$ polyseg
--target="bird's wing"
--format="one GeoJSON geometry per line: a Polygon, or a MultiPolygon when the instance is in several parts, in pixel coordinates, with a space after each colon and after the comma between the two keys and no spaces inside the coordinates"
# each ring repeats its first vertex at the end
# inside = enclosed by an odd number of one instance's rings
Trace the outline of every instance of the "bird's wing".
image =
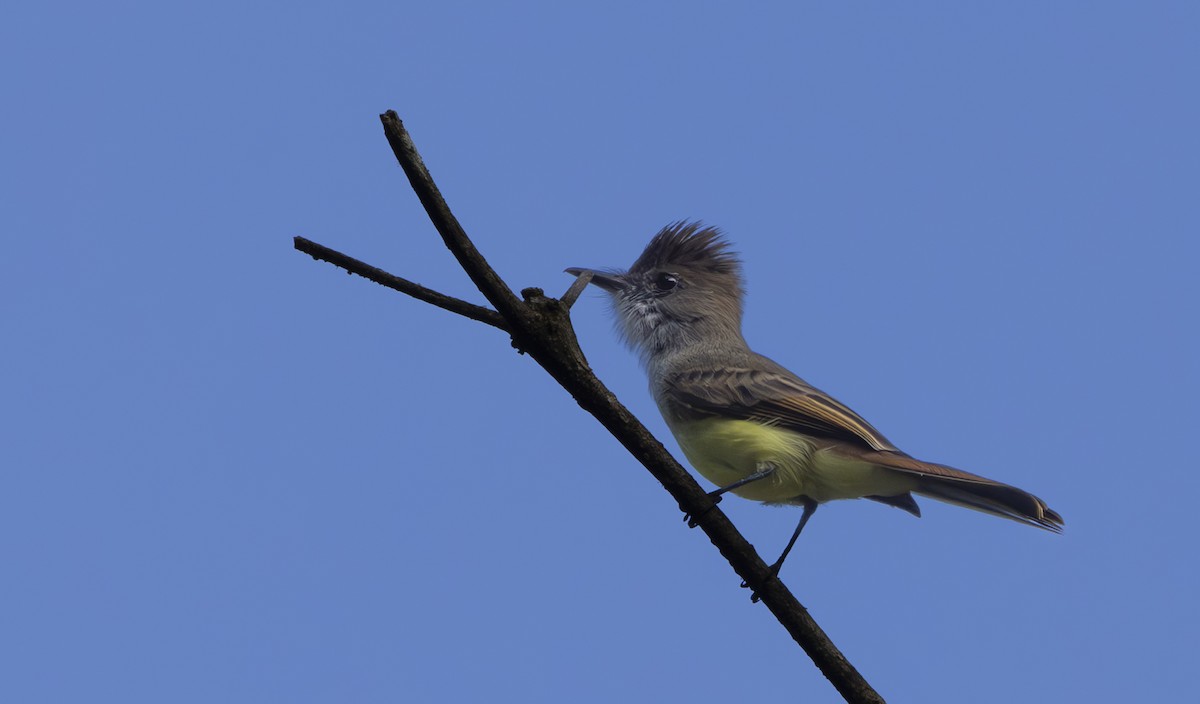
{"type": "Polygon", "coordinates": [[[807,435],[841,441],[866,449],[888,452],[900,452],[881,433],[848,407],[784,369],[731,368],[695,369],[671,375],[665,381],[669,389],[668,399],[682,411],[694,414],[749,420],[791,429],[807,435]]]}
{"type": "MultiPolygon", "coordinates": [[[[1021,489],[952,467],[918,460],[900,451],[873,427],[849,408],[764,357],[763,368],[695,369],[674,374],[665,380],[670,390],[668,397],[676,412],[698,416],[712,416],[753,421],[790,429],[807,435],[837,441],[837,451],[880,467],[907,474],[916,480],[916,493],[1058,532],[1062,531],[1063,519],[1039,498],[1021,489]]],[[[914,502],[883,496],[884,501],[918,514],[914,502]]]]}

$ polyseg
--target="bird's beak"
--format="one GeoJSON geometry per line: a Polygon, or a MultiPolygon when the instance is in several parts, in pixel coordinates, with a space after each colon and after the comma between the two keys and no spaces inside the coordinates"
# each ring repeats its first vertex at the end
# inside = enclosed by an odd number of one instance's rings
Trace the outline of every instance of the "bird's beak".
{"type": "Polygon", "coordinates": [[[628,284],[622,276],[589,269],[572,267],[564,270],[566,273],[576,276],[586,273],[592,274],[592,278],[590,282],[611,293],[615,293],[628,287],[628,284]]]}

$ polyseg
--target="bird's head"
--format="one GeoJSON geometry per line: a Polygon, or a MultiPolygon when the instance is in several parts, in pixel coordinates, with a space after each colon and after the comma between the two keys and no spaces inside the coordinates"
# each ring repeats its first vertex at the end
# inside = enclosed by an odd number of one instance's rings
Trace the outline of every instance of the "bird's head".
{"type": "Polygon", "coordinates": [[[676,222],[665,227],[657,233],[628,271],[569,268],[565,272],[578,276],[589,271],[592,275],[591,283],[609,293],[623,339],[648,362],[654,355],[721,338],[731,333],[740,341],[743,291],[740,261],[718,230],[695,222],[676,222]]]}

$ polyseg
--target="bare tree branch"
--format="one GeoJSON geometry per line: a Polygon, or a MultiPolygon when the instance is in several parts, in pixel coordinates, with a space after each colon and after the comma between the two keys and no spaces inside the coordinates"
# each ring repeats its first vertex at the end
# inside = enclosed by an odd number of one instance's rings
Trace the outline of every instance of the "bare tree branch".
{"type": "Polygon", "coordinates": [[[406,294],[435,306],[506,331],[508,327],[502,316],[493,310],[451,297],[389,273],[334,250],[301,237],[294,237],[294,248],[309,255],[315,259],[329,262],[352,274],[356,274],[381,285],[406,294]]]}
{"type": "MultiPolygon", "coordinates": [[[[390,111],[381,116],[386,136],[429,217],[468,275],[504,320],[502,325],[482,320],[510,332],[515,346],[535,359],[656,478],[715,545],[737,573],[783,625],[848,703],[875,703],[884,701],[856,670],[694,479],[593,374],[581,350],[569,318],[569,306],[584,284],[575,283],[562,301],[544,296],[540,288],[522,290],[524,301],[518,300],[471,243],[445,203],[396,112],[390,111]]],[[[467,316],[462,310],[429,300],[433,304],[467,316]]],[[[393,287],[415,296],[408,288],[393,287]]]]}
{"type": "Polygon", "coordinates": [[[478,251],[446,204],[397,114],[393,110],[380,115],[386,136],[395,155],[408,177],[412,187],[444,242],[479,289],[498,312],[507,320],[521,319],[529,315],[527,310],[478,251]]]}

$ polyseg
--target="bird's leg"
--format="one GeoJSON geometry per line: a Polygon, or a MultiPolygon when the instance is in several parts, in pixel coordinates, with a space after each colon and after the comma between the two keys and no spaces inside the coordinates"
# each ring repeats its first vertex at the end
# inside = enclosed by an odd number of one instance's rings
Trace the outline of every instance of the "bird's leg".
{"type": "Polygon", "coordinates": [[[768,462],[759,462],[756,467],[756,471],[737,481],[713,491],[709,492],[709,496],[716,502],[722,494],[726,493],[732,490],[767,477],[775,473],[776,469],[775,464],[768,462]]]}
{"type": "MultiPolygon", "coordinates": [[[[737,481],[708,493],[709,497],[713,499],[714,505],[720,502],[723,494],[752,482],[760,480],[769,476],[775,473],[776,469],[775,464],[768,462],[759,462],[756,466],[756,471],[737,481]]],[[[690,513],[685,513],[684,521],[688,523],[689,528],[696,528],[697,522],[690,513]]]]}
{"type": "Polygon", "coordinates": [[[794,532],[785,548],[778,559],[770,567],[771,571],[777,575],[785,559],[792,549],[806,524],[817,508],[818,503],[815,501],[806,497],[803,500],[803,513],[794,532]]]}
{"type": "MultiPolygon", "coordinates": [[[[794,546],[804,527],[818,506],[817,502],[807,497],[803,497],[803,513],[794,532],[781,555],[769,568],[772,573],[777,576],[784,561],[794,546]]],[[[752,593],[751,598],[752,602],[760,601],[757,593],[752,593]]],[[[744,581],[741,586],[744,588],[749,587],[744,581]]]]}

